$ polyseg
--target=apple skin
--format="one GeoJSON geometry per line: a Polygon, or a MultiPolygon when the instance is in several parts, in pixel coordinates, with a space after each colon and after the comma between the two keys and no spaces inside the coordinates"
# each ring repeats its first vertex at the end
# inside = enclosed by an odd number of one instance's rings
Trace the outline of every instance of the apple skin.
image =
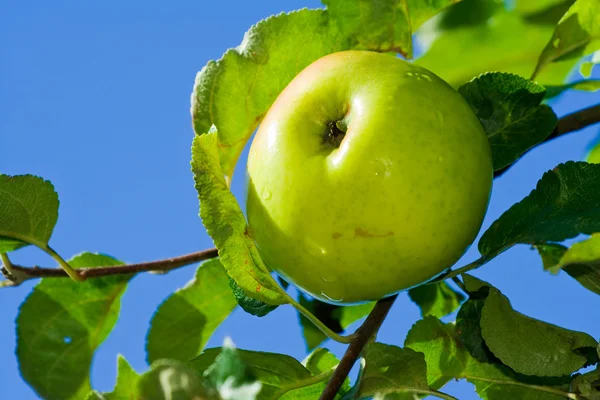
{"type": "Polygon", "coordinates": [[[247,164],[248,190],[246,206],[250,232],[265,263],[288,281],[314,297],[333,304],[348,304],[376,300],[420,284],[438,275],[456,262],[476,237],[487,209],[492,184],[493,172],[490,147],[482,126],[465,100],[449,85],[430,71],[393,56],[366,51],[344,51],[323,57],[304,69],[281,93],[264,118],[252,143],[247,164]],[[338,143],[329,136],[330,132],[337,132],[338,143]],[[341,138],[339,130],[347,130],[341,138]],[[332,128],[337,120],[339,129],[332,128]]]}

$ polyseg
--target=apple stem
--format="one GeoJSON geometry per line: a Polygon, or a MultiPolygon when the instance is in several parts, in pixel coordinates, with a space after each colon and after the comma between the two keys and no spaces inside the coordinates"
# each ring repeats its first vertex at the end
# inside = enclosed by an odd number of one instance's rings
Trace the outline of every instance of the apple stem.
{"type": "Polygon", "coordinates": [[[342,119],[337,121],[332,121],[327,124],[328,128],[327,140],[336,148],[339,148],[343,139],[344,139],[347,128],[346,122],[342,119]]]}

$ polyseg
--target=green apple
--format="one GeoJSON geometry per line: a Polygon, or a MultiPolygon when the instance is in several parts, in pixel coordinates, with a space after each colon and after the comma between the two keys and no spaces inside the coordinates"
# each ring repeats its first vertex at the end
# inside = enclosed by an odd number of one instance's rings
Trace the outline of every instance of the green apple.
{"type": "Polygon", "coordinates": [[[365,51],[346,51],[325,56],[304,69],[281,93],[264,118],[252,143],[247,166],[248,180],[247,215],[251,234],[266,264],[300,289],[323,301],[344,304],[376,300],[427,281],[449,268],[461,257],[477,235],[487,208],[493,175],[490,146],[480,123],[467,103],[453,88],[430,71],[393,56],[365,51]]]}

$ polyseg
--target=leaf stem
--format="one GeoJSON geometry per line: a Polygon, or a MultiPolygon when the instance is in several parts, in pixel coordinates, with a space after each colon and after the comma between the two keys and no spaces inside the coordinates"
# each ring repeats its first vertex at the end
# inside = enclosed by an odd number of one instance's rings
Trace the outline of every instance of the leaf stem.
{"type": "Polygon", "coordinates": [[[344,382],[367,342],[376,334],[396,299],[398,295],[393,296],[379,300],[363,324],[355,332],[354,337],[324,390],[318,400],[333,400],[344,382]]]}
{"type": "Polygon", "coordinates": [[[284,291],[285,295],[292,306],[312,323],[320,330],[331,339],[344,344],[349,344],[355,339],[356,333],[348,335],[341,335],[335,332],[329,328],[318,318],[294,299],[286,292],[284,291]]]}
{"type": "Polygon", "coordinates": [[[5,253],[0,253],[0,262],[1,260],[3,266],[10,275],[14,275],[13,265],[12,264],[7,254],[5,253]]]}
{"type": "Polygon", "coordinates": [[[457,277],[452,277],[452,279],[459,288],[466,293],[468,293],[468,292],[463,282],[456,276],[457,277]]]}
{"type": "Polygon", "coordinates": [[[67,261],[62,258],[57,252],[48,245],[40,248],[57,261],[58,263],[69,277],[76,281],[81,282],[85,281],[85,277],[81,276],[78,272],[69,265],[67,261]]]}

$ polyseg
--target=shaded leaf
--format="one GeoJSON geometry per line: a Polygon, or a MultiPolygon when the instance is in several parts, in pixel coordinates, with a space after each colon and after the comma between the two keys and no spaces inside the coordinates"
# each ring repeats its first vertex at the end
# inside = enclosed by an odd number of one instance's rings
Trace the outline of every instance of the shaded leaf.
{"type": "Polygon", "coordinates": [[[581,395],[586,399],[593,400],[600,400],[600,368],[596,366],[596,370],[591,371],[584,374],[577,374],[573,380],[571,384],[572,391],[581,395]]]}
{"type": "Polygon", "coordinates": [[[267,304],[260,300],[252,298],[246,295],[245,291],[240,287],[237,284],[232,278],[229,278],[229,286],[233,293],[234,297],[236,301],[244,311],[251,314],[256,316],[261,317],[265,316],[278,307],[277,305],[271,305],[267,304]]]}
{"type": "Polygon", "coordinates": [[[564,254],[568,249],[568,248],[560,244],[554,243],[548,243],[544,244],[539,244],[534,246],[538,251],[542,259],[544,269],[549,270],[555,273],[555,268],[564,254]]]}
{"type": "Polygon", "coordinates": [[[211,133],[195,137],[193,142],[192,157],[192,169],[200,202],[200,214],[203,223],[218,249],[221,262],[226,269],[228,273],[245,292],[249,296],[271,305],[276,305],[286,303],[285,292],[275,282],[261,258],[254,242],[248,233],[246,220],[235,198],[226,184],[219,162],[217,143],[217,133],[214,129],[211,133]]]}
{"type": "Polygon", "coordinates": [[[427,367],[423,354],[410,349],[379,343],[370,343],[364,351],[365,365],[359,388],[359,397],[368,397],[378,394],[395,393],[395,395],[385,398],[404,399],[413,399],[415,394],[424,394],[430,392],[427,382],[427,367]]]}
{"type": "Polygon", "coordinates": [[[357,48],[386,51],[393,48],[409,54],[411,50],[411,31],[405,24],[407,10],[412,10],[411,22],[416,26],[426,18],[454,0],[439,0],[424,2],[412,0],[405,4],[407,9],[390,0],[379,2],[375,8],[368,2],[356,0],[342,2],[330,0],[332,10],[301,10],[269,17],[253,26],[245,35],[241,45],[226,52],[219,61],[210,61],[197,75],[192,100],[192,110],[194,130],[199,135],[206,133],[213,124],[219,130],[219,159],[228,183],[241,150],[277,96],[299,72],[314,61],[330,53],[357,48]],[[360,18],[360,30],[356,30],[357,18],[360,18]],[[363,29],[366,25],[377,29],[363,29]]]}
{"type": "Polygon", "coordinates": [[[489,259],[516,244],[539,244],[549,242],[559,242],[576,236],[582,233],[589,234],[600,231],[600,165],[581,162],[566,162],[545,173],[533,191],[526,197],[508,210],[488,228],[479,241],[478,248],[484,258],[489,259]]]}
{"type": "Polygon", "coordinates": [[[179,361],[165,359],[154,362],[151,366],[151,369],[140,378],[138,385],[139,399],[143,400],[221,400],[215,390],[205,385],[203,377],[195,370],[183,363],[179,361]]]}
{"type": "MultiPolygon", "coordinates": [[[[344,306],[334,305],[320,301],[316,299],[310,299],[300,293],[298,302],[318,318],[329,328],[336,333],[341,333],[353,323],[368,315],[375,305],[375,302],[366,303],[353,306],[344,306]]],[[[300,313],[298,313],[303,334],[308,351],[312,350],[319,346],[322,342],[329,338],[311,322],[300,313]]]]}
{"type": "MultiPolygon", "coordinates": [[[[323,390],[330,375],[329,373],[321,373],[314,375],[297,360],[287,355],[238,349],[236,352],[241,360],[247,367],[249,372],[255,376],[262,384],[262,389],[258,395],[257,400],[268,400],[277,398],[288,400],[312,400],[318,397],[323,390]]],[[[206,349],[202,354],[191,361],[189,365],[201,373],[205,372],[214,361],[220,352],[221,348],[206,349]]]]}
{"type": "MultiPolygon", "coordinates": [[[[48,278],[41,281],[34,289],[21,306],[17,320],[17,356],[22,376],[42,398],[62,400],[84,398],[90,391],[89,372],[95,350],[106,338],[116,323],[119,313],[121,297],[131,276],[127,275],[117,275],[92,279],[80,283],[67,279],[48,278]]],[[[120,265],[120,261],[105,255],[84,253],[69,260],[70,265],[76,268],[86,267],[120,265]]]]}
{"type": "Polygon", "coordinates": [[[489,140],[492,151],[494,170],[499,170],[511,164],[530,148],[541,142],[552,133],[557,121],[557,117],[550,107],[541,103],[545,94],[545,88],[531,81],[516,75],[507,73],[486,73],[474,79],[460,87],[459,92],[468,102],[482,124],[489,140]]]}
{"type": "Polygon", "coordinates": [[[409,290],[408,293],[412,301],[418,305],[421,310],[422,316],[432,315],[440,318],[455,311],[465,299],[463,295],[452,289],[447,283],[443,282],[422,285],[409,290]]]}
{"type": "Polygon", "coordinates": [[[531,318],[515,311],[507,298],[494,288],[490,287],[488,296],[485,301],[481,314],[481,332],[487,346],[502,362],[518,373],[528,375],[558,377],[568,375],[591,363],[598,362],[595,349],[598,344],[590,335],[580,332],[573,331],[531,318]]]}
{"type": "Polygon", "coordinates": [[[255,400],[262,387],[262,383],[258,381],[251,371],[241,358],[230,339],[226,338],[220,353],[216,357],[213,363],[204,371],[203,375],[217,390],[221,396],[226,400],[255,400]]]}
{"type": "Polygon", "coordinates": [[[166,358],[176,360],[187,361],[200,353],[213,332],[233,310],[237,304],[228,284],[229,278],[219,259],[212,259],[203,263],[198,267],[195,278],[183,288],[178,290],[165,300],[158,308],[152,319],[146,342],[147,360],[151,363],[159,359],[166,358]]]}
{"type": "Polygon", "coordinates": [[[52,184],[37,176],[27,175],[12,176],[0,174],[0,253],[10,252],[29,244],[33,244],[42,248],[46,247],[50,238],[58,217],[59,200],[52,184]]]}
{"type": "Polygon", "coordinates": [[[559,59],[576,59],[600,49],[600,5],[597,0],[577,0],[568,10],[558,23],[552,36],[540,55],[534,75],[545,67],[549,63],[559,59]]]}
{"type": "Polygon", "coordinates": [[[444,383],[450,379],[465,379],[474,384],[477,392],[482,399],[493,400],[517,399],[522,400],[558,400],[567,397],[569,390],[569,377],[563,378],[544,378],[530,377],[516,373],[500,363],[488,363],[480,362],[470,356],[468,352],[464,349],[455,333],[455,327],[451,324],[445,324],[433,317],[427,317],[414,325],[408,333],[405,346],[424,354],[428,370],[428,379],[433,388],[444,383]]]}

